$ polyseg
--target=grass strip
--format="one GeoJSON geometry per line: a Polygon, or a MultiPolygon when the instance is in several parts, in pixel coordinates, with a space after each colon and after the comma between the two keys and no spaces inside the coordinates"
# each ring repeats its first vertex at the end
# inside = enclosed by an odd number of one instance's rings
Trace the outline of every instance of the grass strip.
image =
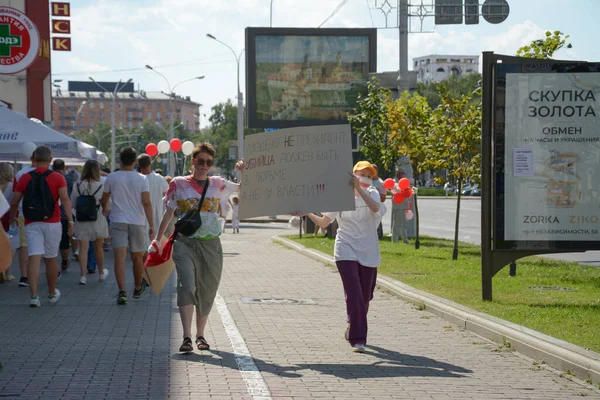
{"type": "MultiPolygon", "coordinates": [[[[535,256],[517,260],[517,276],[510,278],[508,267],[501,270],[493,279],[493,302],[483,301],[481,291],[481,254],[479,246],[464,243],[460,244],[458,261],[451,260],[453,241],[421,236],[421,249],[415,250],[414,244],[392,243],[388,236],[380,241],[381,265],[378,272],[418,289],[453,301],[479,311],[526,327],[596,352],[600,351],[600,268],[571,262],[557,261],[535,256]]],[[[333,255],[334,239],[305,235],[300,239],[292,234],[285,237],[309,248],[318,250],[326,254],[333,255]]]]}

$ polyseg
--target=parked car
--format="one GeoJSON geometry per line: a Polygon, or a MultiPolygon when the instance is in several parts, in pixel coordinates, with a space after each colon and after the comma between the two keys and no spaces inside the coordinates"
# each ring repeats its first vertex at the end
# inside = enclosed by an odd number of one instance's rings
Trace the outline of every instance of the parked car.
{"type": "Polygon", "coordinates": [[[475,185],[466,185],[463,189],[461,193],[464,196],[470,196],[474,195],[472,193],[473,191],[478,189],[478,184],[473,184],[475,185]]]}

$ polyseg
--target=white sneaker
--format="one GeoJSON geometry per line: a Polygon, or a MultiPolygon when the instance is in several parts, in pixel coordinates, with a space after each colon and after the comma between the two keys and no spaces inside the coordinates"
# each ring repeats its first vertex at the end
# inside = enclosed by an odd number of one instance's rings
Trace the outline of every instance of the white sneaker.
{"type": "Polygon", "coordinates": [[[48,295],[48,299],[49,303],[53,304],[57,303],[60,297],[60,291],[57,289],[55,289],[55,293],[54,295],[50,294],[48,295]]]}
{"type": "Polygon", "coordinates": [[[40,301],[39,296],[32,296],[30,300],[30,307],[40,307],[41,305],[40,301]]]}
{"type": "Polygon", "coordinates": [[[99,274],[99,279],[102,281],[104,281],[109,274],[109,270],[106,268],[104,268],[102,274],[99,274]]]}
{"type": "Polygon", "coordinates": [[[83,276],[80,279],[79,284],[82,285],[88,284],[87,283],[87,277],[83,276]]]}
{"type": "Polygon", "coordinates": [[[353,347],[353,352],[360,353],[364,353],[365,351],[365,345],[363,344],[355,344],[353,347]]]}

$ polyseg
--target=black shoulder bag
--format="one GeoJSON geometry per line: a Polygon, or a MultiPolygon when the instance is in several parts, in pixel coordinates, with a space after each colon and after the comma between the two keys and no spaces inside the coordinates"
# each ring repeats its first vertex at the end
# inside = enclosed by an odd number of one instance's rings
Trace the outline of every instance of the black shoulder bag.
{"type": "Polygon", "coordinates": [[[181,234],[185,236],[189,236],[193,234],[200,228],[202,224],[200,211],[209,185],[209,178],[207,177],[204,187],[202,195],[197,207],[190,210],[180,217],[175,224],[175,233],[181,234]]]}

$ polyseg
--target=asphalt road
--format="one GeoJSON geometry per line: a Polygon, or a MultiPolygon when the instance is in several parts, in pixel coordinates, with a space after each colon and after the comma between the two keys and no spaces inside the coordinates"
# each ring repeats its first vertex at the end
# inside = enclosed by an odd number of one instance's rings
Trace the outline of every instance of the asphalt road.
{"type": "MultiPolygon", "coordinates": [[[[456,198],[433,198],[418,198],[420,217],[420,233],[427,235],[449,239],[454,239],[454,229],[456,213],[456,198]]],[[[479,198],[463,198],[461,205],[459,229],[459,241],[481,244],[481,203],[479,198]]],[[[600,266],[600,251],[590,251],[582,253],[569,253],[545,255],[550,258],[583,263],[591,265],[600,266]]],[[[391,229],[391,200],[387,199],[386,204],[388,211],[384,217],[384,233],[389,233],[391,229]]]]}

